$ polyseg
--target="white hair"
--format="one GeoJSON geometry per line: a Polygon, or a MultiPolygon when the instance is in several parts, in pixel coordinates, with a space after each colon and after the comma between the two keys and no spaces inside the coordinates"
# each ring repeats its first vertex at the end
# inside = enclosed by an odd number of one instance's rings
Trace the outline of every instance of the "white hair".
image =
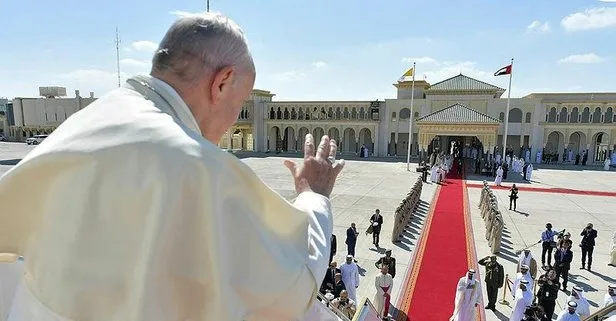
{"type": "Polygon", "coordinates": [[[222,14],[214,13],[206,13],[185,16],[176,21],[168,30],[152,60],[152,72],[173,72],[182,80],[188,82],[196,82],[206,76],[210,76],[225,67],[234,66],[241,72],[247,72],[253,75],[255,71],[253,61],[243,32],[237,24],[222,14]]]}

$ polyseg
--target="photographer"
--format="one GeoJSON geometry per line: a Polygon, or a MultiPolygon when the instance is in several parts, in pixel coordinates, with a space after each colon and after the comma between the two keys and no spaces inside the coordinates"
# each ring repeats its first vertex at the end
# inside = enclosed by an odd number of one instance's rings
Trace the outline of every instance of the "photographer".
{"type": "Polygon", "coordinates": [[[554,312],[560,284],[558,281],[556,273],[553,268],[547,268],[547,272],[538,279],[538,286],[539,288],[536,294],[537,301],[538,305],[543,309],[545,316],[541,319],[542,321],[551,320],[554,312]]]}
{"type": "Polygon", "coordinates": [[[597,231],[593,229],[593,224],[589,222],[587,226],[581,233],[582,239],[580,243],[582,254],[581,261],[582,265],[579,269],[585,269],[586,265],[586,259],[588,256],[588,261],[587,270],[591,272],[592,258],[593,252],[595,244],[595,240],[597,236],[597,231]]]}
{"type": "MultiPolygon", "coordinates": [[[[543,310],[540,306],[534,305],[530,305],[532,306],[528,306],[524,312],[523,319],[522,317],[521,321],[540,321],[544,320],[544,314],[543,310]]],[[[545,320],[551,320],[551,318],[547,319],[545,320]]]]}

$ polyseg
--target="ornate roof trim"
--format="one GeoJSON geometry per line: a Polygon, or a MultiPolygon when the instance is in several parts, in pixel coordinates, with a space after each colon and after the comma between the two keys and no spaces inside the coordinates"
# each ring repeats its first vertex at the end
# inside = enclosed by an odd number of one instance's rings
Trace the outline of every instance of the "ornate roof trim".
{"type": "Polygon", "coordinates": [[[505,91],[505,89],[499,87],[464,75],[460,74],[450,78],[434,84],[429,87],[427,91],[429,92],[440,91],[473,91],[496,92],[505,91]]]}
{"type": "Polygon", "coordinates": [[[495,124],[500,124],[500,120],[458,103],[457,103],[416,119],[416,122],[429,123],[472,123],[495,124]]]}

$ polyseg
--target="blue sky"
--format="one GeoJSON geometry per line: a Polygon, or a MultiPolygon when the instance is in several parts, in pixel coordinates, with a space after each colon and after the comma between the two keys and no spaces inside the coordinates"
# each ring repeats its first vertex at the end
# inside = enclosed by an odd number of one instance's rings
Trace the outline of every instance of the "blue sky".
{"type": "MultiPolygon", "coordinates": [[[[616,91],[616,1],[582,0],[506,0],[425,1],[397,0],[380,1],[354,0],[323,0],[303,1],[281,0],[211,0],[211,10],[226,14],[241,25],[247,35],[257,66],[257,88],[272,91],[278,100],[369,100],[395,97],[395,89],[392,85],[413,62],[417,61],[417,76],[433,83],[461,73],[507,88],[507,77],[493,77],[494,72],[515,57],[512,98],[535,92],[565,92],[616,91]]],[[[3,15],[0,31],[0,97],[37,96],[39,86],[66,86],[70,97],[77,88],[84,95],[93,90],[97,97],[116,87],[115,27],[120,28],[121,40],[122,78],[148,71],[152,52],[168,27],[180,13],[205,11],[205,1],[171,1],[63,0],[37,1],[0,1],[0,12],[11,13],[3,15]]]]}

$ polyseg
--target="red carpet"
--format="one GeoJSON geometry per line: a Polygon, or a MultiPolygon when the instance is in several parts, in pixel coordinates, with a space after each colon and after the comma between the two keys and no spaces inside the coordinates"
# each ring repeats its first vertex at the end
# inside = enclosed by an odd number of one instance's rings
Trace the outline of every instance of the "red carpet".
{"type": "Polygon", "coordinates": [[[455,164],[445,183],[438,188],[425,224],[423,232],[415,251],[410,272],[406,279],[401,292],[397,306],[400,312],[394,317],[399,321],[436,321],[449,320],[452,314],[456,287],[459,278],[463,276],[470,267],[475,268],[475,252],[467,209],[465,186],[463,178],[456,173],[455,164]]]}
{"type": "MultiPolygon", "coordinates": [[[[616,197],[616,192],[598,191],[591,191],[570,189],[560,188],[540,188],[526,187],[517,185],[519,191],[531,192],[550,193],[580,195],[597,196],[616,197]]],[[[501,186],[497,186],[490,184],[491,189],[508,190],[512,187],[503,185],[501,186]]],[[[481,188],[484,186],[482,184],[474,183],[468,183],[465,185],[469,188],[481,188]]]]}

